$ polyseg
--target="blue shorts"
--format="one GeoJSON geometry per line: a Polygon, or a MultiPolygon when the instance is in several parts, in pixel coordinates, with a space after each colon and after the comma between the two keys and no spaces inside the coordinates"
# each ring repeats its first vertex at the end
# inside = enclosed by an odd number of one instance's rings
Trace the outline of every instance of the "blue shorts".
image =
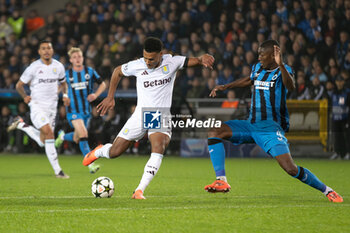
{"type": "Polygon", "coordinates": [[[88,122],[90,119],[91,115],[89,114],[72,113],[67,113],[67,119],[71,127],[74,128],[71,122],[72,120],[81,119],[84,121],[84,125],[87,126],[88,122]]]}
{"type": "Polygon", "coordinates": [[[290,153],[288,143],[288,141],[284,135],[284,132],[280,125],[274,121],[267,120],[254,123],[244,120],[231,120],[229,121],[223,122],[230,127],[232,132],[232,136],[229,140],[233,143],[237,145],[245,143],[255,143],[261,147],[264,151],[274,157],[287,153],[290,153]]]}

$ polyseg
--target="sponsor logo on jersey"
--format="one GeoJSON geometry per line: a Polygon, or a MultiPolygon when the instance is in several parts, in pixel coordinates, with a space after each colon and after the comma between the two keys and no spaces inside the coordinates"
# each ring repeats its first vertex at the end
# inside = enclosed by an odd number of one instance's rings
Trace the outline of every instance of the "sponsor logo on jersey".
{"type": "Polygon", "coordinates": [[[279,74],[275,74],[272,78],[271,80],[273,81],[277,79],[278,75],[279,74]]]}
{"type": "Polygon", "coordinates": [[[163,74],[168,74],[169,73],[169,69],[168,65],[166,65],[162,67],[162,70],[163,74]]]}
{"type": "Polygon", "coordinates": [[[148,72],[146,70],[140,75],[148,75],[148,72]]]}
{"type": "Polygon", "coordinates": [[[257,90],[258,89],[269,90],[270,86],[272,88],[274,86],[275,82],[262,81],[256,80],[254,82],[254,87],[255,85],[257,90]]]}
{"type": "Polygon", "coordinates": [[[38,81],[39,85],[41,83],[52,83],[57,82],[57,79],[39,79],[38,81]]]}
{"type": "Polygon", "coordinates": [[[123,68],[124,71],[127,71],[128,69],[128,64],[125,64],[123,68]]]}
{"type": "Polygon", "coordinates": [[[43,71],[41,70],[40,69],[39,74],[43,74],[43,71]]]}
{"type": "Polygon", "coordinates": [[[169,83],[170,83],[172,78],[170,76],[169,78],[157,80],[151,81],[146,81],[144,82],[144,86],[145,88],[157,86],[163,85],[169,83]]]}
{"type": "Polygon", "coordinates": [[[157,111],[144,111],[143,114],[143,128],[148,129],[160,129],[161,127],[161,113],[158,109],[157,111]]]}
{"type": "Polygon", "coordinates": [[[72,83],[71,82],[71,87],[75,89],[76,90],[86,89],[87,85],[88,87],[88,82],[86,81],[87,82],[72,83]]]}

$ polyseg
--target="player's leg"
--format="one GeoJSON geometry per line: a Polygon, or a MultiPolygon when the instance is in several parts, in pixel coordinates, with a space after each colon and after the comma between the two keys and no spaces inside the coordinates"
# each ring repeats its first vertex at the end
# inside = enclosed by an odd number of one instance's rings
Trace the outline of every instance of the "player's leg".
{"type": "Polygon", "coordinates": [[[225,170],[225,156],[226,154],[223,142],[223,140],[228,140],[234,143],[238,144],[252,141],[250,134],[249,128],[249,124],[247,121],[237,120],[226,121],[220,128],[214,128],[209,130],[208,137],[208,148],[210,156],[214,169],[216,176],[216,180],[212,184],[205,186],[205,190],[209,192],[228,192],[231,188],[227,181],[225,170]]]}
{"type": "Polygon", "coordinates": [[[139,184],[134,193],[132,197],[134,199],[146,199],[143,195],[144,191],[149,184],[157,173],[161,165],[162,160],[164,152],[170,141],[170,136],[167,134],[159,132],[157,132],[149,135],[149,139],[151,144],[151,156],[144,168],[144,172],[139,184]]]}
{"type": "Polygon", "coordinates": [[[216,180],[211,184],[205,186],[205,190],[209,192],[228,192],[231,188],[227,182],[225,170],[225,156],[226,154],[223,142],[223,139],[227,139],[232,137],[232,131],[230,127],[226,124],[222,124],[221,128],[215,128],[211,129],[208,133],[208,148],[210,156],[211,161],[216,175],[216,180]]]}
{"type": "Polygon", "coordinates": [[[74,128],[74,131],[67,133],[62,130],[61,129],[58,133],[58,136],[55,141],[55,145],[57,148],[61,146],[62,145],[64,141],[74,142],[78,144],[79,142],[79,138],[76,132],[75,127],[73,124],[73,121],[80,120],[84,121],[83,120],[83,116],[81,114],[73,113],[67,113],[66,117],[71,127],[74,128]]]}
{"type": "Polygon", "coordinates": [[[7,129],[8,133],[9,132],[13,130],[18,129],[24,132],[36,142],[40,147],[44,147],[44,143],[43,142],[40,138],[40,131],[32,126],[25,123],[21,117],[19,116],[17,116],[13,121],[9,127],[7,129]]]}
{"type": "Polygon", "coordinates": [[[108,143],[104,145],[100,145],[86,155],[83,161],[83,165],[86,166],[90,164],[97,159],[102,157],[107,158],[115,158],[119,156],[127,150],[134,140],[135,141],[141,139],[144,135],[146,131],[145,129],[141,128],[140,123],[140,119],[138,118],[138,114],[134,113],[128,120],[112,144],[108,143]]]}
{"type": "Polygon", "coordinates": [[[41,136],[44,140],[45,144],[45,151],[48,159],[55,173],[57,178],[69,178],[69,176],[64,174],[60,166],[58,161],[58,157],[56,149],[54,145],[54,134],[52,129],[50,125],[46,124],[40,128],[40,132],[41,136]]]}
{"type": "Polygon", "coordinates": [[[113,143],[114,144],[108,143],[104,145],[100,145],[98,146],[84,157],[83,164],[85,166],[87,166],[92,163],[99,158],[107,158],[109,159],[118,157],[128,149],[133,142],[133,141],[128,140],[123,138],[119,136],[117,136],[113,143]]]}
{"type": "MultiPolygon", "coordinates": [[[[343,200],[341,196],[340,196],[333,190],[322,182],[310,171],[306,168],[301,167],[296,165],[293,160],[290,154],[291,153],[285,153],[275,157],[279,164],[287,173],[293,177],[298,179],[302,182],[320,191],[328,197],[330,201],[337,202],[343,202],[343,200]]],[[[274,149],[278,151],[278,148],[274,149]]]]}

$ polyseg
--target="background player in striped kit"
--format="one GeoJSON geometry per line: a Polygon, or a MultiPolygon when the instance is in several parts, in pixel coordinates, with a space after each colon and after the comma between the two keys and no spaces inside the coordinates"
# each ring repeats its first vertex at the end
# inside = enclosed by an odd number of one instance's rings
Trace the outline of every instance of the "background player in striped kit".
{"type": "Polygon", "coordinates": [[[65,72],[64,66],[58,61],[52,58],[54,53],[51,42],[47,41],[41,41],[39,45],[38,51],[40,58],[32,63],[23,73],[16,85],[16,89],[23,99],[25,103],[29,105],[31,121],[35,127],[24,123],[21,117],[16,117],[13,123],[8,127],[8,131],[19,129],[28,134],[31,138],[37,142],[40,147],[45,147],[45,151],[57,178],[69,178],[69,176],[64,173],[59,165],[57,153],[54,143],[54,130],[58,99],[58,82],[63,86],[63,101],[66,106],[69,105],[69,99],[66,93],[67,87],[64,71],[65,72]],[[30,88],[31,94],[27,95],[24,89],[24,85],[28,84],[30,88]]]}
{"type": "Polygon", "coordinates": [[[248,120],[231,120],[226,122],[219,128],[214,128],[209,131],[208,136],[208,144],[210,156],[216,175],[216,181],[204,188],[209,192],[228,192],[231,188],[227,181],[225,170],[225,151],[222,139],[228,140],[235,144],[256,142],[264,151],[276,159],[280,166],[290,175],[318,190],[324,193],[331,202],[343,202],[342,197],[329,187],[324,184],[312,173],[307,169],[296,165],[293,160],[290,153],[287,140],[283,134],[288,131],[289,125],[289,121],[288,112],[286,104],[286,92],[294,89],[295,85],[294,76],[290,67],[283,63],[279,45],[277,41],[271,40],[267,40],[260,45],[258,50],[259,58],[259,63],[253,66],[250,77],[243,78],[225,85],[216,86],[209,95],[212,97],[216,97],[216,91],[222,91],[228,88],[253,86],[250,114],[248,120]]]}
{"type": "MultiPolygon", "coordinates": [[[[72,68],[66,71],[66,78],[68,86],[68,96],[70,99],[70,104],[67,108],[67,118],[70,125],[74,128],[74,132],[67,133],[60,131],[55,143],[56,147],[58,147],[62,144],[64,140],[70,141],[78,143],[83,156],[90,152],[90,148],[88,142],[88,133],[86,127],[87,123],[90,118],[91,107],[90,103],[96,99],[106,88],[106,84],[94,69],[83,65],[84,59],[82,52],[80,48],[72,47],[68,52],[72,66],[72,68]],[[93,93],[93,88],[96,81],[99,85],[95,93],[93,93]]],[[[98,171],[100,166],[93,163],[89,165],[90,174],[98,171]]]]}

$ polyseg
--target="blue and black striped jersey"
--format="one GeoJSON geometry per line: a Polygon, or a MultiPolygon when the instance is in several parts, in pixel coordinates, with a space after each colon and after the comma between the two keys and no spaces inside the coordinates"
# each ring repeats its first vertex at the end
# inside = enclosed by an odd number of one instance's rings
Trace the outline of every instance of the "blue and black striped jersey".
{"type": "Polygon", "coordinates": [[[91,110],[90,104],[86,97],[93,92],[93,86],[95,81],[99,84],[103,82],[99,75],[93,68],[84,66],[84,70],[77,72],[72,69],[66,70],[66,79],[68,86],[68,96],[70,99],[70,104],[67,108],[67,113],[74,113],[89,114],[91,110]]]}
{"type": "MultiPolygon", "coordinates": [[[[253,88],[249,121],[253,123],[260,121],[268,120],[272,120],[278,123],[286,133],[289,128],[289,116],[286,104],[286,100],[287,90],[283,84],[281,70],[277,67],[276,69],[270,70],[263,69],[260,63],[256,63],[252,68],[251,76],[250,77],[253,83],[253,88]]],[[[294,75],[291,67],[285,64],[286,69],[294,78],[294,75]]]]}

